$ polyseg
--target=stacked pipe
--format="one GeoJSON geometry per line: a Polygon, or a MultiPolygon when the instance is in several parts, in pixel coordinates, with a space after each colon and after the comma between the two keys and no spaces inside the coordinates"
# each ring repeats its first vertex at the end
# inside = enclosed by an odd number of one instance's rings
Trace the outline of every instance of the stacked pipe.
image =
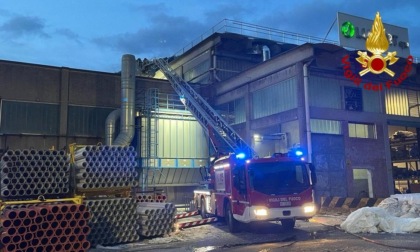
{"type": "Polygon", "coordinates": [[[139,226],[136,222],[138,215],[136,212],[136,203],[135,199],[127,198],[106,198],[102,199],[96,199],[86,200],[85,203],[93,217],[88,221],[92,231],[91,232],[88,238],[94,247],[99,244],[104,245],[110,245],[129,242],[138,241],[140,237],[137,233],[139,226]]]}
{"type": "Polygon", "coordinates": [[[20,199],[25,198],[32,199],[36,198],[40,195],[57,195],[69,193],[69,180],[70,174],[69,159],[65,151],[24,149],[25,150],[9,150],[1,157],[0,168],[0,174],[1,180],[0,185],[2,198],[13,199],[20,199]]]}
{"type": "Polygon", "coordinates": [[[91,214],[86,210],[85,205],[67,204],[51,204],[49,205],[36,205],[31,206],[27,205],[19,208],[5,209],[0,217],[1,223],[1,243],[3,247],[3,251],[46,251],[50,252],[57,251],[87,251],[90,247],[90,242],[86,239],[90,232],[90,228],[87,224],[91,214]]]}
{"type": "Polygon", "coordinates": [[[175,220],[176,213],[176,209],[173,203],[159,203],[141,202],[137,204],[137,212],[140,216],[138,222],[140,225],[139,233],[141,236],[148,237],[161,236],[175,231],[175,226],[176,218],[175,220]]]}
{"type": "Polygon", "coordinates": [[[159,195],[149,194],[136,194],[136,198],[138,202],[154,202],[161,203],[166,202],[166,197],[165,195],[157,194],[159,195]]]}
{"type": "Polygon", "coordinates": [[[77,150],[76,151],[74,156],[76,169],[76,188],[81,191],[91,189],[130,187],[136,186],[137,182],[136,178],[138,174],[135,170],[137,164],[135,160],[136,156],[136,152],[132,146],[86,146],[77,150]]]}

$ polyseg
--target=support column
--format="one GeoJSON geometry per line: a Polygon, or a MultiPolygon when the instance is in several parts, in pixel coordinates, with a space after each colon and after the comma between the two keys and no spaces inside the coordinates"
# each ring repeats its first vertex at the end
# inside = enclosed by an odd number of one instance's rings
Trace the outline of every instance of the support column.
{"type": "Polygon", "coordinates": [[[60,91],[59,97],[60,101],[59,108],[59,135],[58,140],[57,149],[60,149],[66,146],[67,146],[68,120],[68,113],[69,91],[69,69],[67,68],[62,68],[61,70],[60,91]]]}

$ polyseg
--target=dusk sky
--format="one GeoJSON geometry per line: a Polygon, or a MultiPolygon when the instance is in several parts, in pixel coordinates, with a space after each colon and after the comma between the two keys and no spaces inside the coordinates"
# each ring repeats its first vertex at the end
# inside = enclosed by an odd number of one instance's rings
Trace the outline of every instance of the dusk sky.
{"type": "MultiPolygon", "coordinates": [[[[148,58],[170,56],[189,44],[203,34],[209,34],[209,30],[224,19],[230,19],[281,30],[324,38],[335,19],[338,11],[374,20],[376,12],[380,12],[383,22],[408,28],[412,56],[420,57],[420,1],[414,0],[399,1],[395,0],[323,0],[314,1],[306,0],[292,1],[270,0],[261,1],[235,0],[169,0],[165,1],[153,0],[70,0],[66,1],[50,0],[35,1],[31,0],[0,0],[0,59],[13,61],[108,72],[118,72],[121,67],[121,56],[126,53],[133,54],[138,58],[148,58]]],[[[326,39],[338,41],[336,23],[326,39]]]]}

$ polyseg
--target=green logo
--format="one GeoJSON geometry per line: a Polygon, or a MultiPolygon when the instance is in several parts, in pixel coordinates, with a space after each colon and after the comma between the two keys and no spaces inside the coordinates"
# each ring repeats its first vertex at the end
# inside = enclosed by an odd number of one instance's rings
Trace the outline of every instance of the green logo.
{"type": "Polygon", "coordinates": [[[348,38],[352,38],[354,36],[355,32],[355,28],[353,24],[351,22],[347,21],[343,23],[341,27],[341,32],[344,36],[344,37],[348,38]]]}

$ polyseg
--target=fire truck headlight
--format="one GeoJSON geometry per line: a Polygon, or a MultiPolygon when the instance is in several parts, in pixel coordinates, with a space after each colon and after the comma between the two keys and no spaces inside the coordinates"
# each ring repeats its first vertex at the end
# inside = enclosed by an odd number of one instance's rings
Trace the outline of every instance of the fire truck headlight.
{"type": "Polygon", "coordinates": [[[315,208],[314,204],[307,204],[303,206],[304,208],[304,213],[313,213],[315,212],[315,208]]]}
{"type": "Polygon", "coordinates": [[[255,209],[254,210],[254,214],[257,216],[267,216],[268,214],[268,213],[267,209],[263,208],[257,208],[255,209]]]}

